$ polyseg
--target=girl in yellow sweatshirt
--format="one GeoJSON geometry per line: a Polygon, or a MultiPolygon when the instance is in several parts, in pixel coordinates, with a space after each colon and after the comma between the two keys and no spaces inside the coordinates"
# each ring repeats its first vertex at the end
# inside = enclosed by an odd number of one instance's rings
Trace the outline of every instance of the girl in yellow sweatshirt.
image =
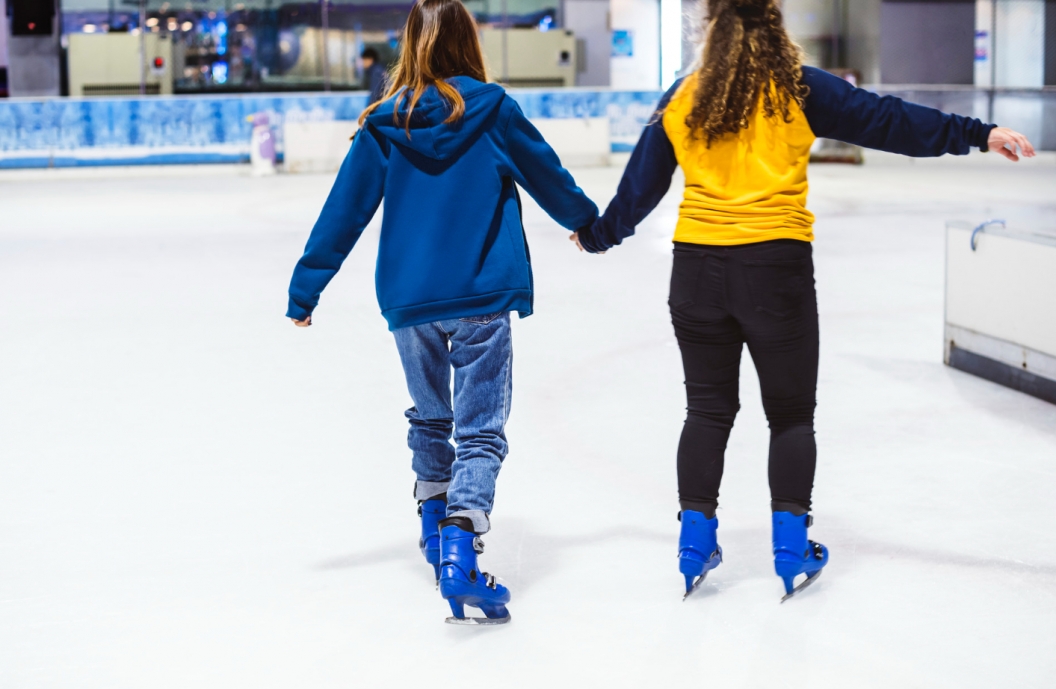
{"type": "Polygon", "coordinates": [[[777,0],[706,0],[707,36],[700,68],[667,91],[633,152],[617,193],[601,218],[572,237],[583,249],[600,253],[622,242],[665,196],[677,166],[685,173],[685,187],[676,229],[669,306],[684,365],[688,409],[677,456],[681,527],[679,560],[688,596],[721,561],[715,513],[727,441],[738,407],[738,376],[742,348],[746,343],[758,373],[765,410],[771,430],[769,466],[775,570],[785,584],[786,598],[815,580],[828,560],[827,548],[807,539],[816,459],[814,425],[819,348],[818,317],[812,262],[813,214],[806,208],[808,155],[816,136],[912,156],[965,155],[974,147],[997,152],[1014,161],[1035,153],[1025,137],[1008,129],[863,91],[824,71],[803,66],[801,53],[786,34],[777,0]],[[808,577],[796,586],[793,579],[804,573],[808,577]]]}

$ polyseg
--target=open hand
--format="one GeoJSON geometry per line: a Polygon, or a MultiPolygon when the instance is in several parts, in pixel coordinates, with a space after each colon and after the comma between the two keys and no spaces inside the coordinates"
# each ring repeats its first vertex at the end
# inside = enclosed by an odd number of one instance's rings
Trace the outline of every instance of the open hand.
{"type": "Polygon", "coordinates": [[[997,127],[990,131],[988,142],[988,150],[997,152],[1013,162],[1018,161],[1019,157],[1016,152],[1017,146],[1023,156],[1029,158],[1035,156],[1035,149],[1025,136],[1011,129],[1003,127],[997,127]]]}
{"type": "MultiPolygon", "coordinates": [[[[585,251],[585,250],[579,240],[577,231],[570,236],[570,241],[574,242],[577,247],[581,252],[585,251]]],[[[597,254],[602,254],[606,253],[605,251],[601,251],[597,254]]]]}
{"type": "Polygon", "coordinates": [[[308,316],[305,320],[301,321],[291,318],[291,321],[298,327],[309,327],[311,324],[311,316],[308,316]]]}

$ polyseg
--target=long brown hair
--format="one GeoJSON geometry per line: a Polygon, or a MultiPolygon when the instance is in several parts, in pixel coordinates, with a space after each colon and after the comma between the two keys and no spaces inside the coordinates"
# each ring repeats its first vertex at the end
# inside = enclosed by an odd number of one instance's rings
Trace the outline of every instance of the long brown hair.
{"type": "MultiPolygon", "coordinates": [[[[451,112],[444,122],[451,123],[461,118],[465,110],[465,101],[457,89],[443,80],[456,76],[468,76],[479,81],[486,81],[486,71],[475,20],[460,0],[418,0],[412,7],[404,29],[398,61],[391,73],[388,90],[382,101],[397,95],[393,116],[394,123],[399,124],[399,110],[404,100],[409,98],[404,124],[409,139],[411,115],[428,85],[435,86],[444,100],[448,103],[451,112]]],[[[380,105],[380,101],[365,109],[358,119],[361,127],[367,116],[380,105]]]]}
{"type": "Polygon", "coordinates": [[[769,119],[779,113],[785,122],[791,122],[790,107],[793,100],[802,108],[809,90],[802,81],[801,70],[803,57],[801,49],[786,34],[777,0],[702,0],[707,6],[708,26],[692,109],[685,122],[694,136],[704,136],[709,147],[713,140],[746,128],[762,94],[764,112],[769,119]]]}

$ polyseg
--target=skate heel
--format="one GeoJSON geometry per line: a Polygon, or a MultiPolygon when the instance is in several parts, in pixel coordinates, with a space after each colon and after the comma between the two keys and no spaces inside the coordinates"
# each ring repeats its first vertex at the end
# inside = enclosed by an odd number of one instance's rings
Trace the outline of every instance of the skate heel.
{"type": "Polygon", "coordinates": [[[690,510],[685,510],[680,513],[681,527],[679,542],[679,570],[685,578],[686,590],[683,600],[700,587],[709,572],[722,563],[722,549],[717,543],[717,532],[718,522],[717,518],[707,519],[703,513],[690,510]]]}
{"type": "Polygon", "coordinates": [[[512,618],[506,607],[511,597],[507,588],[498,583],[493,576],[479,570],[477,563],[477,555],[483,552],[483,542],[474,533],[465,531],[453,524],[441,527],[441,558],[439,582],[438,586],[441,596],[447,600],[454,616],[445,619],[448,624],[504,624],[512,618]],[[484,613],[485,618],[467,617],[464,611],[465,605],[478,608],[484,613]]]}
{"type": "Polygon", "coordinates": [[[421,536],[419,542],[419,547],[427,562],[433,566],[435,579],[438,581],[440,577],[440,566],[441,556],[439,523],[446,515],[446,500],[440,499],[432,499],[421,502],[418,507],[418,514],[421,519],[421,536]]]}
{"type": "Polygon", "coordinates": [[[783,581],[787,595],[791,595],[794,590],[794,580],[802,571],[801,566],[803,561],[799,560],[791,560],[779,559],[775,554],[775,570],[777,574],[783,581]]]}
{"type": "Polygon", "coordinates": [[[775,572],[783,581],[786,593],[780,602],[784,602],[810,585],[819,577],[828,560],[828,549],[824,546],[807,539],[807,529],[812,523],[812,517],[808,514],[798,516],[789,512],[777,511],[773,513],[773,545],[775,572]],[[794,581],[799,574],[805,574],[807,578],[797,586],[794,581]]]}

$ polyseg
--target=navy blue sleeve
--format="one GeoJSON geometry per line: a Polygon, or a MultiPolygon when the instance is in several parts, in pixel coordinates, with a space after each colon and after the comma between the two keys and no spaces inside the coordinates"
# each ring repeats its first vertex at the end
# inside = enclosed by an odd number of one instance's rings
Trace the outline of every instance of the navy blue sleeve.
{"type": "Polygon", "coordinates": [[[601,252],[621,243],[626,238],[634,234],[636,226],[657,206],[669,189],[672,176],[678,165],[672,145],[663,127],[663,112],[681,83],[681,78],[662,97],[650,122],[645,128],[635,147],[618,187],[617,192],[604,213],[591,227],[580,230],[578,235],[581,246],[591,253],[601,252]]]}
{"type": "Polygon", "coordinates": [[[870,148],[916,157],[929,157],[947,154],[966,155],[973,146],[986,151],[990,131],[995,127],[977,119],[944,113],[939,110],[907,102],[893,96],[881,96],[866,90],[854,87],[845,80],[817,68],[803,67],[804,82],[810,90],[804,111],[814,135],[870,148]]]}
{"type": "Polygon", "coordinates": [[[377,210],[382,200],[387,169],[387,159],[380,138],[368,125],[356,135],[318,219],[312,230],[303,255],[295,266],[290,284],[287,317],[303,320],[309,316],[317,305],[321,292],[337,272],[377,210]]]}
{"type": "Polygon", "coordinates": [[[511,165],[513,178],[557,223],[572,231],[588,225],[598,217],[597,205],[588,198],[569,173],[562,165],[557,155],[512,99],[508,98],[506,106],[511,109],[505,132],[505,142],[511,165]]]}

